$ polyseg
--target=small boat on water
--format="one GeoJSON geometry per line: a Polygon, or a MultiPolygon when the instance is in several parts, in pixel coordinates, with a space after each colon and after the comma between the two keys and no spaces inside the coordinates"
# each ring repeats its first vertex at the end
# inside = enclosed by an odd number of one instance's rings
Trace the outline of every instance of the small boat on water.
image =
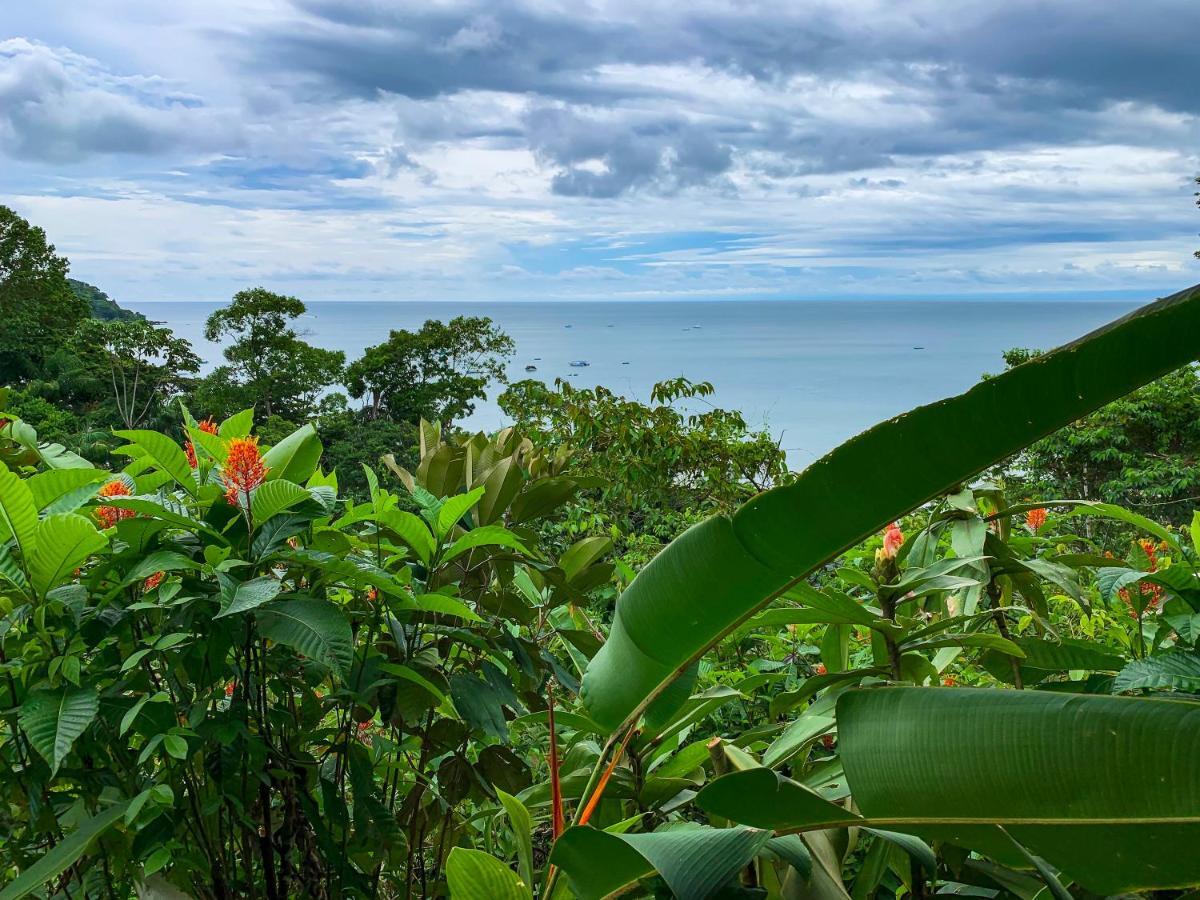
{"type": "Polygon", "coordinates": [[[537,371],[537,367],[531,364],[524,367],[526,372],[530,372],[537,371]]]}
{"type": "Polygon", "coordinates": [[[571,324],[567,324],[563,327],[569,329],[573,327],[571,324]]]}
{"type": "Polygon", "coordinates": [[[630,362],[628,361],[624,361],[620,364],[623,365],[630,365],[630,362]]]}
{"type": "Polygon", "coordinates": [[[586,360],[575,360],[568,363],[572,367],[579,368],[586,367],[590,366],[590,362],[586,360]]]}

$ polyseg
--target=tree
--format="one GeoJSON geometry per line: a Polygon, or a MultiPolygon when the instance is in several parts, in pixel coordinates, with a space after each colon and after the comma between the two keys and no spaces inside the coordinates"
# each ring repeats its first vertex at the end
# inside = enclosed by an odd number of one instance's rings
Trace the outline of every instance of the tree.
{"type": "Polygon", "coordinates": [[[67,280],[68,261],[56,253],[53,245],[48,243],[44,229],[33,226],[9,207],[0,206],[0,321],[0,383],[22,380],[37,374],[44,359],[70,337],[78,323],[89,315],[87,303],[73,292],[67,280]]]}
{"type": "Polygon", "coordinates": [[[92,316],[97,319],[108,320],[124,320],[143,319],[142,314],[120,307],[108,294],[91,284],[72,278],[68,278],[68,283],[75,294],[87,302],[92,316]]]}
{"type": "Polygon", "coordinates": [[[367,348],[363,356],[347,369],[347,386],[354,399],[368,398],[363,411],[367,417],[416,423],[423,419],[441,422],[445,427],[474,410],[474,400],[483,398],[489,380],[505,381],[504,365],[514,351],[513,340],[493,324],[491,318],[458,316],[447,323],[435,320],[427,320],[419,331],[393,330],[385,343],[367,348]]]}
{"type": "Polygon", "coordinates": [[[577,472],[594,477],[602,486],[590,517],[594,527],[612,527],[632,541],[640,537],[665,542],[705,515],[732,508],[759,491],[789,479],[785,455],[768,432],[751,432],[740,413],[713,407],[693,415],[675,405],[682,401],[702,401],[714,391],[709,383],[678,378],[654,385],[649,404],[623,397],[603,387],[577,389],[560,379],[552,387],[534,379],[514,383],[499,399],[501,408],[540,449],[572,448],[577,472]]]}
{"type": "Polygon", "coordinates": [[[163,405],[191,385],[191,376],[199,371],[200,361],[187,340],[176,337],[170,329],[156,326],[143,319],[102,321],[89,318],[81,323],[71,341],[71,349],[85,361],[100,371],[104,379],[111,387],[111,397],[121,423],[128,429],[138,428],[153,414],[156,404],[163,405]]]}
{"type": "Polygon", "coordinates": [[[231,370],[221,378],[245,388],[245,395],[265,416],[278,415],[295,422],[308,418],[321,391],[341,378],[345,358],[344,353],[316,347],[302,340],[290,323],[305,312],[306,306],[297,298],[273,293],[260,287],[238,292],[229,305],[213,313],[206,322],[205,336],[210,342],[232,337],[232,343],[223,350],[231,370]]]}
{"type": "MultiPolygon", "coordinates": [[[[1007,464],[1008,477],[1036,498],[1062,497],[1101,501],[1129,506],[1158,519],[1180,523],[1190,521],[1193,502],[1200,489],[1200,373],[1195,366],[1187,366],[1166,375],[1037,442],[1007,464]]],[[[1013,349],[1003,355],[1009,369],[1041,354],[1037,351],[1013,349]]]]}

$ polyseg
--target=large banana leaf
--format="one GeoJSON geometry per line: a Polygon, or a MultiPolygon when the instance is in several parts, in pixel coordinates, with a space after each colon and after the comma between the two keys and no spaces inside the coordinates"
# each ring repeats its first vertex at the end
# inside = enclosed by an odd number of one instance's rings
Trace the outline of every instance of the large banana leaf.
{"type": "Polygon", "coordinates": [[[923,407],[883,423],[845,443],[804,471],[795,482],[758,495],[730,517],[717,516],[692,527],[657,556],[621,596],[609,637],[584,674],[581,695],[591,718],[612,731],[635,718],[666,685],[718,640],[809,573],[895,519],[1053,431],[1144,384],[1200,356],[1200,286],[1149,305],[1081,339],[981,383],[964,394],[923,407]]]}
{"type": "Polygon", "coordinates": [[[860,817],[824,800],[797,783],[762,768],[729,774],[706,786],[696,800],[703,808],[741,823],[783,831],[817,830],[835,825],[867,824],[916,833],[974,849],[1007,863],[1023,863],[1012,839],[1094,893],[1109,895],[1135,890],[1189,886],[1200,882],[1200,789],[1200,703],[1027,691],[926,688],[879,688],[849,690],[838,701],[839,754],[860,817]]]}

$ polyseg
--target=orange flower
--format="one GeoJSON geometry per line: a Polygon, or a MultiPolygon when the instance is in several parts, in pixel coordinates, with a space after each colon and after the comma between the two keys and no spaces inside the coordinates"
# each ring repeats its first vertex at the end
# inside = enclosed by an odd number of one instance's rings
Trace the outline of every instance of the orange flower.
{"type": "Polygon", "coordinates": [[[948,687],[953,687],[957,685],[957,679],[953,676],[947,676],[942,679],[942,685],[948,687]]]}
{"type": "MultiPolygon", "coordinates": [[[[218,427],[211,417],[197,423],[198,430],[208,434],[214,435],[218,435],[218,427]]],[[[198,463],[194,445],[192,441],[188,440],[185,446],[185,450],[188,462],[191,468],[196,468],[198,463]]]]}
{"type": "Polygon", "coordinates": [[[232,681],[228,682],[225,688],[225,696],[228,698],[232,697],[236,687],[236,681],[230,680],[232,681]]]}
{"type": "Polygon", "coordinates": [[[823,675],[827,674],[827,668],[824,663],[818,662],[813,668],[814,673],[817,675],[823,675]]]}
{"type": "Polygon", "coordinates": [[[883,557],[886,559],[895,559],[901,546],[904,542],[904,536],[896,522],[892,522],[887,527],[884,534],[883,547],[883,557]]]}
{"type": "MultiPolygon", "coordinates": [[[[103,528],[109,528],[115,526],[120,521],[135,515],[134,511],[117,507],[101,506],[96,509],[97,518],[103,528]]],[[[100,497],[121,497],[130,496],[132,492],[126,483],[121,480],[112,480],[103,485],[98,492],[100,497]]]]}
{"type": "Polygon", "coordinates": [[[374,587],[368,587],[366,594],[366,598],[369,602],[373,602],[377,601],[378,597],[378,590],[374,587]]]}
{"type": "Polygon", "coordinates": [[[223,479],[226,490],[225,497],[230,504],[248,509],[250,492],[262,483],[268,471],[268,467],[263,464],[256,436],[248,438],[235,438],[230,441],[228,457],[223,470],[223,479]]]}
{"type": "Polygon", "coordinates": [[[147,578],[145,580],[143,584],[143,590],[148,592],[158,587],[164,579],[165,575],[164,571],[157,571],[147,578]]]}
{"type": "Polygon", "coordinates": [[[1045,523],[1047,518],[1047,511],[1043,508],[1030,509],[1026,514],[1026,525],[1036,534],[1045,523]]]}

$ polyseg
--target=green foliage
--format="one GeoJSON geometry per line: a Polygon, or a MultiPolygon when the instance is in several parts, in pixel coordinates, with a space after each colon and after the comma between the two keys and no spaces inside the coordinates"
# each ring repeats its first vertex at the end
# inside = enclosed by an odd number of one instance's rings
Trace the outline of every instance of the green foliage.
{"type": "MultiPolygon", "coordinates": [[[[1200,373],[1194,365],[1171,372],[1030,446],[1008,464],[1009,476],[1033,497],[1077,497],[1134,507],[1167,522],[1178,524],[1190,519],[1191,503],[1200,492],[1200,373]]],[[[1031,351],[1011,350],[1004,357],[1010,367],[1040,355],[1031,351]]]]}
{"type": "Polygon", "coordinates": [[[475,400],[483,398],[489,381],[505,382],[504,364],[514,351],[514,342],[486,317],[457,316],[447,323],[428,319],[419,331],[393,330],[385,343],[367,348],[361,358],[350,365],[346,372],[346,383],[353,398],[366,400],[363,412],[367,419],[385,418],[414,425],[423,419],[442,423],[446,427],[472,412],[475,400]]]}
{"type": "Polygon", "coordinates": [[[68,278],[68,283],[71,289],[76,295],[87,303],[92,317],[102,321],[127,321],[145,320],[142,314],[122,308],[103,291],[95,286],[73,278],[68,278]]]}
{"type": "Polygon", "coordinates": [[[33,226],[7,206],[0,206],[0,321],[0,384],[19,381],[36,374],[43,361],[69,338],[78,322],[89,315],[88,306],[72,290],[67,280],[68,263],[47,240],[44,230],[33,226]]]}
{"type": "Polygon", "coordinates": [[[253,288],[236,293],[230,304],[214,312],[206,322],[205,335],[208,341],[230,340],[223,353],[230,366],[220,368],[206,379],[192,405],[199,409],[227,409],[255,406],[263,416],[279,415],[294,421],[301,421],[310,415],[322,390],[340,379],[345,361],[344,352],[321,349],[305,342],[292,326],[293,321],[305,313],[306,307],[298,298],[273,293],[262,288],[253,288]]]}

